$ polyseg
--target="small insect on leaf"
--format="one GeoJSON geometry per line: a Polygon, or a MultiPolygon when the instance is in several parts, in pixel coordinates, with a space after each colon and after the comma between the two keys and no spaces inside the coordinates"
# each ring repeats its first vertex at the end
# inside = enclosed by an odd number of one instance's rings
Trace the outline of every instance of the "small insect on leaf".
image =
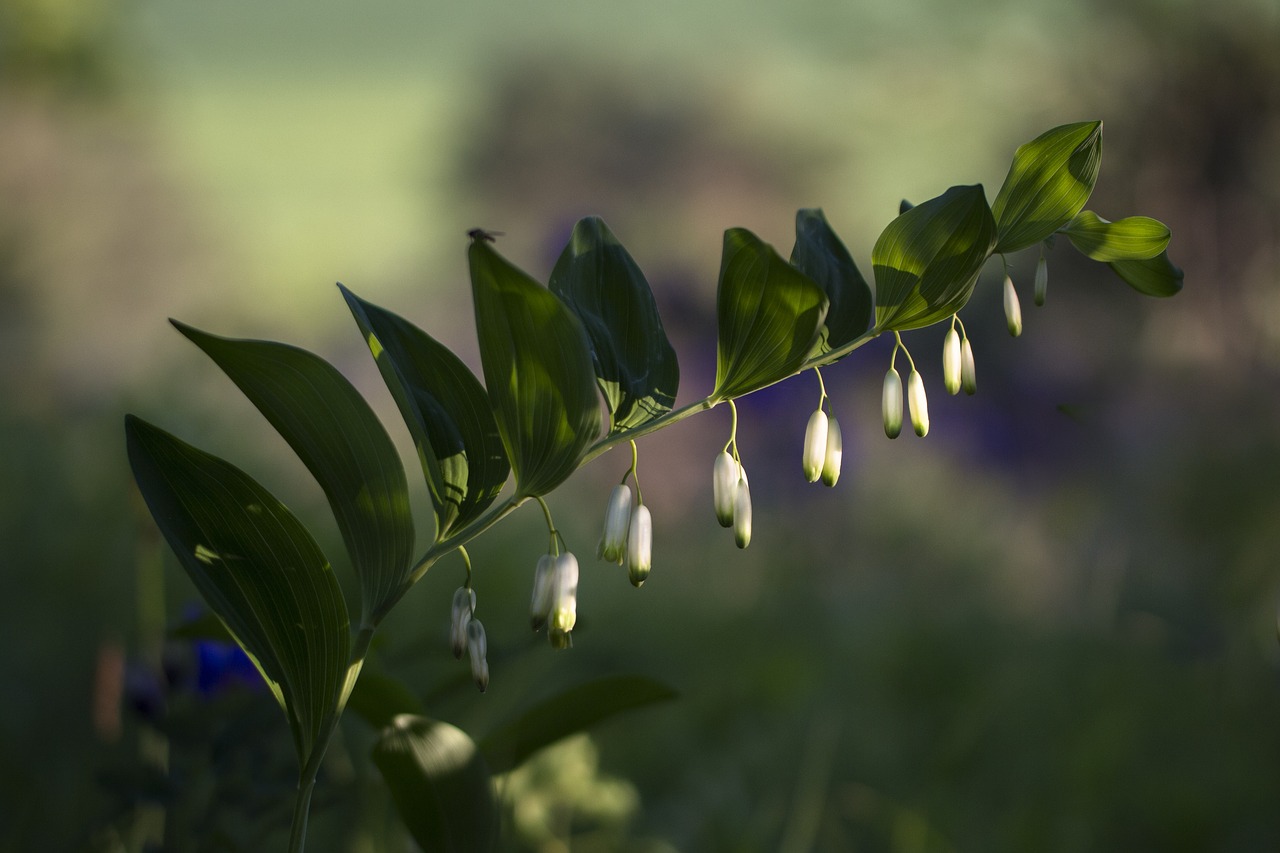
{"type": "Polygon", "coordinates": [[[495,242],[497,236],[503,236],[504,232],[498,231],[489,231],[479,228],[474,228],[467,231],[467,236],[474,240],[479,241],[495,242]]]}

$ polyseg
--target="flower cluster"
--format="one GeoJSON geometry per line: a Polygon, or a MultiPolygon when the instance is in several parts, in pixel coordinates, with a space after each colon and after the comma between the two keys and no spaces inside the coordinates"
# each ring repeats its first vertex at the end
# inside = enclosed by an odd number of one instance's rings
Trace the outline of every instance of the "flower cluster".
{"type": "Polygon", "coordinates": [[[450,643],[455,658],[461,659],[464,653],[469,653],[470,665],[473,679],[481,692],[486,691],[489,681],[489,670],[487,660],[487,638],[482,623],[474,617],[476,598],[474,590],[465,586],[457,589],[453,596],[451,612],[450,643]]]}
{"type": "Polygon", "coordinates": [[[549,641],[554,648],[563,649],[572,645],[571,633],[576,623],[576,604],[579,569],[578,561],[572,553],[566,551],[559,554],[545,554],[537,561],[530,607],[531,628],[536,632],[547,626],[549,641]]]}
{"type": "Polygon", "coordinates": [[[752,530],[752,506],[746,472],[740,461],[726,450],[718,454],[713,465],[713,501],[717,520],[722,527],[733,527],[737,547],[744,549],[749,546],[752,530]]]}
{"type": "Polygon", "coordinates": [[[627,567],[629,581],[636,587],[641,587],[650,574],[652,562],[652,517],[649,509],[639,498],[633,508],[630,487],[623,482],[614,488],[607,506],[604,530],[597,552],[598,558],[627,567]]]}

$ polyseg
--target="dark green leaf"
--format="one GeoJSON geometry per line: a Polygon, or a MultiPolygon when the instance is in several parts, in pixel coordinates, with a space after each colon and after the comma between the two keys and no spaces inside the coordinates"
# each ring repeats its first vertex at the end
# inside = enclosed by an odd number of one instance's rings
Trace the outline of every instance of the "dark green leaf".
{"type": "Polygon", "coordinates": [[[1109,262],[1109,266],[1132,287],[1143,294],[1156,297],[1166,297],[1173,296],[1181,290],[1183,285],[1183,271],[1172,263],[1164,252],[1153,258],[1142,260],[1125,260],[1109,262]]]}
{"type": "Polygon", "coordinates": [[[299,456],[324,491],[362,585],[362,623],[375,624],[404,591],[414,544],[414,532],[403,465],[387,433],[358,392],[336,369],[312,353],[276,342],[229,339],[211,335],[174,321],[175,327],[205,351],[248,397],[299,456]]]}
{"type": "Polygon", "coordinates": [[[1007,253],[1030,246],[1047,238],[1079,212],[1092,192],[1097,176],[1101,156],[1102,122],[1096,121],[1070,124],[1054,128],[1018,148],[1007,176],[991,208],[998,226],[997,253],[1007,253]]]}
{"type": "Polygon", "coordinates": [[[469,256],[478,337],[486,385],[501,436],[515,476],[515,499],[547,494],[572,473],[601,430],[601,418],[588,337],[579,320],[559,298],[498,255],[488,240],[472,239],[469,256]]]}
{"type": "Polygon", "coordinates": [[[679,368],[675,353],[667,338],[649,285],[637,265],[600,218],[591,217],[580,220],[551,274],[549,286],[580,318],[592,342],[596,377],[611,416],[612,432],[637,427],[671,409],[679,386],[679,368]]]}
{"type": "Polygon", "coordinates": [[[597,723],[623,712],[657,702],[672,699],[677,695],[670,687],[647,678],[636,676],[609,676],[576,686],[535,706],[513,721],[492,732],[481,741],[481,749],[488,759],[494,772],[499,773],[514,769],[533,753],[563,738],[584,730],[597,723]]]}
{"type": "Polygon", "coordinates": [[[375,670],[366,662],[347,702],[347,710],[355,713],[375,728],[381,729],[392,724],[395,717],[402,714],[419,714],[423,712],[422,702],[404,683],[387,674],[375,670]]]}
{"type": "Polygon", "coordinates": [[[873,310],[873,300],[870,289],[846,248],[830,227],[821,209],[801,209],[796,216],[796,242],[791,255],[791,263],[825,290],[830,304],[819,338],[818,353],[825,353],[851,342],[865,331],[870,324],[873,310]]]}
{"type": "Polygon", "coordinates": [[[795,373],[813,350],[830,304],[827,296],[813,280],[777,255],[774,249],[743,228],[725,231],[717,300],[718,330],[717,371],[713,402],[730,399],[771,384],[795,373]]]}
{"type": "Polygon", "coordinates": [[[137,484],[159,528],[203,598],[258,667],[284,710],[292,731],[300,763],[306,763],[314,746],[323,746],[336,717],[348,677],[349,630],[347,609],[332,569],[307,531],[269,492],[231,464],[195,448],[131,415],[126,418],[127,453],[137,484]]]}
{"type": "Polygon", "coordinates": [[[906,212],[911,209],[914,205],[906,199],[901,199],[899,207],[899,215],[906,212]]]}
{"type": "Polygon", "coordinates": [[[384,730],[373,751],[373,758],[389,788],[401,819],[422,850],[432,853],[481,853],[494,849],[498,836],[498,814],[488,769],[474,742],[461,730],[446,723],[409,715],[400,715],[384,730]]]}
{"type": "Polygon", "coordinates": [[[911,208],[891,222],[873,247],[872,260],[876,284],[876,327],[881,330],[903,330],[930,325],[955,313],[968,301],[983,265],[991,253],[997,230],[981,186],[951,187],[942,195],[911,208]]]}
{"type": "Polygon", "coordinates": [[[454,528],[462,527],[479,516],[496,498],[507,478],[509,467],[486,391],[469,369],[449,350],[403,318],[363,300],[339,285],[412,435],[433,500],[437,522],[436,539],[442,539],[454,528]]]}
{"type": "Polygon", "coordinates": [[[1115,222],[1110,222],[1085,209],[1063,228],[1073,245],[1082,253],[1094,260],[1107,262],[1151,259],[1165,251],[1170,239],[1170,232],[1167,226],[1152,218],[1140,216],[1128,217],[1115,222]]]}

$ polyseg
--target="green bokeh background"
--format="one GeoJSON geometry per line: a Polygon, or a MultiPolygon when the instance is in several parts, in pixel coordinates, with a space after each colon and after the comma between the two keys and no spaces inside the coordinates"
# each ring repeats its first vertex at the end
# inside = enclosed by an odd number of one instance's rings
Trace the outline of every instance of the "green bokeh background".
{"type": "MultiPolygon", "coordinates": [[[[902,197],[922,201],[954,184],[983,182],[993,197],[1016,145],[1061,122],[1104,119],[1103,170],[1090,207],[1109,218],[1145,213],[1169,223],[1187,289],[1172,301],[1145,300],[1061,241],[1050,255],[1049,305],[1031,308],[1032,252],[1012,258],[1027,321],[1018,341],[1005,333],[994,263],[964,316],[978,356],[979,395],[955,400],[941,394],[940,329],[907,335],[931,391],[931,436],[883,439],[877,397],[889,350],[874,344],[823,374],[847,442],[844,473],[835,491],[802,483],[798,455],[817,385],[805,376],[742,401],[739,438],[755,496],[756,536],[743,554],[713,522],[710,465],[728,434],[723,408],[641,441],[640,476],[655,522],[655,573],[641,592],[592,557],[608,490],[629,463],[616,452],[592,463],[550,499],[584,570],[576,648],[560,655],[526,636],[525,596],[545,534],[536,510],[521,511],[473,548],[480,613],[490,633],[492,689],[475,696],[445,645],[448,599],[463,575],[456,560],[439,563],[388,621],[376,662],[408,683],[438,716],[479,734],[535,699],[601,672],[637,672],[675,685],[679,700],[609,722],[508,781],[515,850],[1264,850],[1280,848],[1280,650],[1276,642],[1280,522],[1280,11],[1272,0],[1099,2],[675,2],[411,3],[0,0],[0,665],[0,849],[131,849],[122,803],[139,756],[167,748],[131,708],[140,688],[129,682],[116,726],[109,675],[121,653],[135,682],[159,653],[154,637],[191,607],[195,593],[156,541],[125,466],[121,415],[131,410],[248,469],[310,523],[341,571],[347,565],[318,489],[244,398],[164,321],[169,316],[218,333],[288,340],[329,357],[371,398],[415,472],[409,441],[333,282],[406,316],[477,366],[464,254],[468,228],[498,229],[503,253],[544,280],[578,216],[602,214],[648,275],[683,368],[682,402],[707,394],[714,376],[714,292],[722,230],[743,225],[788,252],[795,209],[821,205],[861,266],[902,197]]],[[[244,689],[216,699],[172,698],[190,731],[166,733],[191,836],[208,849],[257,849],[246,836],[278,850],[283,817],[258,806],[288,795],[288,734],[268,698],[244,689]]],[[[318,794],[313,850],[404,850],[366,757],[370,731],[350,719],[318,794]]]]}

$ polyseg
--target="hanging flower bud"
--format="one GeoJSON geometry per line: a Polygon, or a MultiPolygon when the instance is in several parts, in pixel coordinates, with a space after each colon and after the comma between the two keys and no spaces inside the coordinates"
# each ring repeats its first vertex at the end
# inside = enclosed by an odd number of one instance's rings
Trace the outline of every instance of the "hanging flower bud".
{"type": "Polygon", "coordinates": [[[1034,281],[1034,302],[1036,306],[1043,306],[1045,302],[1047,290],[1047,260],[1042,254],[1039,259],[1037,264],[1034,281]]]}
{"type": "Polygon", "coordinates": [[[468,623],[466,629],[467,647],[470,653],[470,661],[472,676],[481,693],[486,691],[489,681],[489,670],[487,662],[487,640],[484,628],[480,621],[472,618],[468,623]]]}
{"type": "Polygon", "coordinates": [[[890,367],[885,377],[882,396],[882,409],[885,433],[891,439],[897,438],[901,431],[903,415],[903,391],[900,376],[894,367],[890,367]]]}
{"type": "Polygon", "coordinates": [[[742,475],[737,484],[734,499],[733,522],[735,537],[735,542],[738,548],[743,549],[747,548],[750,542],[752,530],[752,509],[748,483],[745,477],[745,470],[743,470],[742,475]]]}
{"type": "Polygon", "coordinates": [[[929,418],[927,406],[927,400],[921,375],[914,368],[909,375],[908,382],[908,400],[913,428],[918,436],[923,437],[927,435],[929,428],[929,418]]]}
{"type": "Polygon", "coordinates": [[[967,336],[961,341],[961,386],[968,395],[976,394],[976,375],[974,358],[970,342],[967,336]]]}
{"type": "Polygon", "coordinates": [[[622,564],[626,550],[628,525],[630,521],[632,497],[630,487],[625,484],[620,484],[612,491],[607,508],[604,531],[598,549],[598,557],[609,562],[622,564]]]}
{"type": "Polygon", "coordinates": [[[826,446],[821,474],[821,479],[824,485],[831,487],[835,485],[839,477],[842,459],[842,436],[838,422],[835,417],[830,417],[828,423],[826,446]]]}
{"type": "Polygon", "coordinates": [[[651,513],[646,505],[638,503],[631,515],[627,544],[626,566],[631,584],[638,588],[643,585],[651,571],[652,525],[651,513]]]}
{"type": "Polygon", "coordinates": [[[554,557],[549,554],[543,554],[536,564],[530,608],[531,627],[535,632],[539,630],[546,624],[551,606],[554,589],[554,557]]]}
{"type": "Polygon", "coordinates": [[[467,628],[475,608],[475,592],[467,587],[460,587],[455,592],[452,599],[451,614],[450,642],[453,655],[456,659],[460,659],[467,647],[467,628]]]}
{"type": "Polygon", "coordinates": [[[962,359],[960,335],[954,325],[948,332],[944,340],[943,351],[943,363],[944,385],[948,394],[954,395],[959,392],[962,382],[962,359]]]}
{"type": "Polygon", "coordinates": [[[713,471],[713,497],[716,517],[721,527],[730,527],[733,523],[733,508],[736,485],[739,478],[739,465],[726,450],[716,456],[713,471]]]}
{"type": "Polygon", "coordinates": [[[1004,297],[1003,301],[1008,329],[1011,335],[1015,337],[1020,336],[1022,329],[1022,319],[1019,299],[1011,277],[1006,275],[1004,281],[1004,297]]]}
{"type": "Polygon", "coordinates": [[[811,483],[817,481],[822,470],[826,448],[828,428],[828,416],[819,408],[812,413],[807,425],[803,447],[802,468],[806,481],[811,483]]]}
{"type": "Polygon", "coordinates": [[[579,573],[578,561],[572,553],[566,552],[555,558],[553,594],[549,617],[550,626],[555,632],[568,633],[572,630],[576,622],[576,596],[579,573]]]}

